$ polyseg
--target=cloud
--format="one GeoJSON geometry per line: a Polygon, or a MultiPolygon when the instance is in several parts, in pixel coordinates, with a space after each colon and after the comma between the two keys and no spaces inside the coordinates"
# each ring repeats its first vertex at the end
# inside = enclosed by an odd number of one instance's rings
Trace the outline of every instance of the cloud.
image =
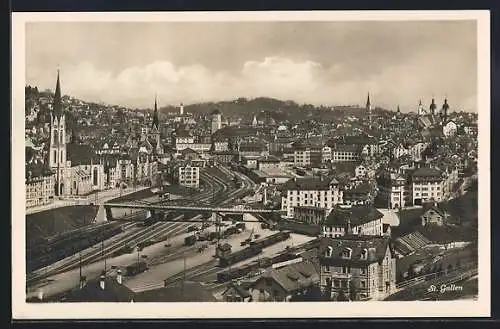
{"type": "MultiPolygon", "coordinates": [[[[413,110],[421,97],[425,99],[435,96],[438,102],[446,92],[451,102],[461,102],[461,106],[475,106],[475,95],[462,94],[465,91],[453,85],[455,60],[451,60],[449,64],[430,63],[427,67],[410,64],[412,63],[388,65],[375,73],[352,74],[353,69],[348,63],[340,62],[327,67],[320,63],[308,60],[294,60],[284,57],[271,56],[258,60],[245,61],[238,70],[233,71],[214,70],[200,64],[178,66],[168,61],[156,61],[146,65],[130,67],[115,74],[109,71],[99,69],[89,62],[66,66],[61,70],[61,80],[63,93],[89,101],[99,101],[133,107],[151,107],[156,92],[161,105],[210,101],[230,100],[240,97],[257,97],[264,96],[306,103],[331,105],[338,104],[364,104],[367,92],[371,92],[373,104],[391,108],[400,105],[403,111],[413,110]],[[436,74],[436,70],[447,73],[444,75],[436,74]]],[[[33,69],[28,75],[28,81],[36,81],[44,88],[54,88],[55,74],[33,69]]]]}

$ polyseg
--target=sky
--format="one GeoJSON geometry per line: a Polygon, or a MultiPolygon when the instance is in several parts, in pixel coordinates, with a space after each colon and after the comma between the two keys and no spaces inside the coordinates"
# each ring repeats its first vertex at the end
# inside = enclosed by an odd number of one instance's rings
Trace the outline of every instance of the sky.
{"type": "Polygon", "coordinates": [[[62,93],[88,101],[102,102],[130,107],[152,108],[156,93],[160,106],[235,99],[239,97],[268,97],[318,105],[336,105],[365,104],[368,91],[373,105],[395,110],[398,105],[403,112],[415,111],[420,99],[427,107],[434,96],[439,106],[446,96],[452,110],[477,111],[477,41],[475,21],[436,21],[352,22],[44,22],[28,23],[26,27],[26,84],[43,89],[55,89],[57,69],[60,68],[62,93]]]}

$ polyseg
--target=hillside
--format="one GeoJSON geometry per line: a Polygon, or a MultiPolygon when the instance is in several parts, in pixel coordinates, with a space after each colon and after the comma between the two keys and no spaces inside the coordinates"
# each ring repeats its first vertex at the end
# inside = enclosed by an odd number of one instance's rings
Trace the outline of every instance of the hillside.
{"type": "MultiPolygon", "coordinates": [[[[264,97],[260,97],[253,99],[239,98],[232,101],[210,102],[187,105],[184,108],[186,112],[201,116],[210,114],[214,109],[218,109],[227,117],[242,117],[247,120],[251,120],[255,114],[258,120],[268,120],[272,118],[277,121],[298,121],[306,119],[313,120],[328,120],[350,115],[358,116],[366,113],[366,109],[358,106],[336,106],[332,107],[322,106],[316,106],[309,104],[299,104],[293,101],[285,101],[264,97]]],[[[170,106],[161,108],[162,113],[173,112],[177,112],[178,108],[170,106]]],[[[375,112],[383,113],[388,111],[381,109],[375,109],[375,112]]]]}

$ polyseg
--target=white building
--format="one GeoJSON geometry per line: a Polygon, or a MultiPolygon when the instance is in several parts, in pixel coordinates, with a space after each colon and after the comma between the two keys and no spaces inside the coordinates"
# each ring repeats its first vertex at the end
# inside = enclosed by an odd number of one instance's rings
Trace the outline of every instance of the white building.
{"type": "Polygon", "coordinates": [[[443,126],[443,135],[446,137],[451,137],[456,135],[457,133],[457,125],[452,119],[445,124],[443,126]]]}
{"type": "Polygon", "coordinates": [[[212,112],[211,127],[211,133],[214,134],[214,133],[222,128],[222,115],[220,111],[220,110],[217,109],[212,112]]]}
{"type": "Polygon", "coordinates": [[[199,186],[199,176],[200,178],[199,169],[201,168],[191,166],[187,165],[189,166],[182,166],[178,167],[177,172],[178,180],[178,184],[182,186],[194,188],[198,188],[199,186]]]}
{"type": "Polygon", "coordinates": [[[283,194],[282,199],[282,210],[286,215],[286,217],[293,218],[294,216],[294,207],[305,206],[311,206],[320,208],[331,209],[337,204],[341,204],[343,201],[343,193],[339,187],[339,182],[335,179],[330,180],[322,177],[318,178],[314,177],[315,178],[294,178],[285,183],[282,189],[283,194]]]}
{"type": "Polygon", "coordinates": [[[413,205],[420,205],[426,202],[432,201],[441,202],[443,195],[443,183],[444,179],[441,171],[433,168],[424,167],[415,170],[411,175],[411,185],[412,199],[413,205]]]}

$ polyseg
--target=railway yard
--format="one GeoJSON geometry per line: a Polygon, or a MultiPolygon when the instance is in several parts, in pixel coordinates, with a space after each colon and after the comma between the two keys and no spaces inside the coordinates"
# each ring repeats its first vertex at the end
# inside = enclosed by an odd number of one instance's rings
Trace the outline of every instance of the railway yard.
{"type": "MultiPolygon", "coordinates": [[[[315,248],[315,238],[288,232],[264,228],[262,215],[251,216],[243,223],[229,216],[220,218],[220,222],[216,226],[211,213],[179,211],[167,211],[160,217],[145,210],[112,209],[114,221],[89,225],[65,235],[64,239],[57,241],[45,241],[39,245],[30,246],[32,251],[27,262],[27,297],[36,296],[42,289],[45,296],[57,295],[78,286],[81,274],[88,280],[97,277],[104,270],[111,275],[119,269],[126,273],[130,268],[137,267],[133,274],[124,276],[124,284],[134,291],[144,291],[187,280],[200,282],[216,296],[231,280],[258,275],[261,270],[269,267],[274,263],[292,258],[297,251],[315,248]],[[230,253],[216,257],[218,245],[229,245],[230,253]]],[[[203,185],[199,192],[183,199],[163,200],[156,195],[133,201],[148,205],[233,206],[242,198],[255,190],[255,184],[244,175],[224,167],[205,168],[200,174],[203,185]]]]}

